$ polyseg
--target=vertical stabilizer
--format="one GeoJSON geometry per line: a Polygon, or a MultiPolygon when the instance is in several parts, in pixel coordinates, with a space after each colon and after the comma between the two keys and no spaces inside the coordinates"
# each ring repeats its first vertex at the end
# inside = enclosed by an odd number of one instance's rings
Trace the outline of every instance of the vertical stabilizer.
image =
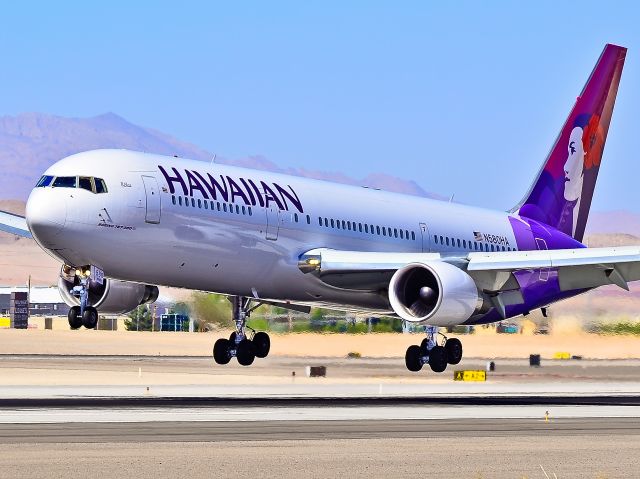
{"type": "Polygon", "coordinates": [[[607,44],[587,82],[576,102],[528,194],[520,205],[512,210],[521,216],[536,220],[554,227],[578,240],[582,241],[613,109],[626,54],[626,48],[607,44]]]}

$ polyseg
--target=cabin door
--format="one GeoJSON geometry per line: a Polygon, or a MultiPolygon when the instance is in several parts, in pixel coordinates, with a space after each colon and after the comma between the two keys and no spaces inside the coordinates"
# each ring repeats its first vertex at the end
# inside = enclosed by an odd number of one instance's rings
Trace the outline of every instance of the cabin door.
{"type": "Polygon", "coordinates": [[[277,206],[271,205],[266,208],[266,239],[269,240],[276,241],[278,237],[280,218],[280,211],[277,206]]]}
{"type": "Polygon", "coordinates": [[[146,200],[146,212],[145,221],[148,223],[157,224],[160,222],[161,210],[161,200],[157,181],[155,177],[143,175],[142,178],[144,185],[146,200]]]}

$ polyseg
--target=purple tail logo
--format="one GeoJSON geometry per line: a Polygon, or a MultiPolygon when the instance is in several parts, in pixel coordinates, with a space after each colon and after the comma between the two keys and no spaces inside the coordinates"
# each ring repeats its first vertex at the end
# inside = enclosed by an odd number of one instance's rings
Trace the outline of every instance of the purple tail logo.
{"type": "Polygon", "coordinates": [[[616,96],[626,54],[625,48],[607,44],[581,94],[575,104],[539,175],[525,199],[519,207],[514,208],[521,216],[536,220],[551,226],[581,241],[583,237],[616,96]]]}

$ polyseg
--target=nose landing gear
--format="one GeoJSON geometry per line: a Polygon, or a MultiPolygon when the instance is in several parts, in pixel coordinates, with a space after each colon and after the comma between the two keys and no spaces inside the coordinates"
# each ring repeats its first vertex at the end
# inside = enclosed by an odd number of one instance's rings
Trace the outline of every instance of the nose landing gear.
{"type": "Polygon", "coordinates": [[[249,317],[251,312],[257,308],[262,303],[252,306],[252,299],[238,296],[229,298],[233,306],[233,319],[237,330],[230,335],[229,339],[221,338],[215,342],[213,350],[213,356],[216,363],[221,365],[229,363],[232,357],[236,357],[240,365],[247,366],[251,365],[256,358],[266,358],[270,350],[270,339],[268,334],[264,332],[256,332],[252,329],[246,326],[246,322],[249,317]],[[252,332],[250,339],[247,334],[247,329],[252,332]]]}
{"type": "Polygon", "coordinates": [[[89,305],[89,285],[90,271],[77,270],[76,275],[79,279],[80,284],[71,288],[70,293],[75,297],[79,298],[80,306],[75,306],[71,307],[68,313],[68,321],[71,329],[76,330],[83,326],[88,329],[95,329],[98,322],[98,312],[96,308],[89,305]]]}
{"type": "Polygon", "coordinates": [[[428,364],[433,371],[439,373],[445,371],[448,364],[457,364],[461,361],[463,352],[461,340],[454,338],[449,338],[438,332],[438,327],[428,326],[426,329],[427,337],[423,339],[420,346],[416,345],[409,346],[405,355],[405,362],[407,369],[413,372],[417,372],[421,370],[424,365],[428,364]],[[436,339],[438,334],[443,337],[444,341],[439,345],[436,339]]]}

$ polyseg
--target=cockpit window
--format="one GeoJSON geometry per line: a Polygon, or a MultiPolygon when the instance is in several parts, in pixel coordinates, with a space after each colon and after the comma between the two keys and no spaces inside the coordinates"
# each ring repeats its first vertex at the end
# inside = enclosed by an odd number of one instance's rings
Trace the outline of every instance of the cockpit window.
{"type": "Polygon", "coordinates": [[[36,187],[45,187],[50,185],[54,177],[49,175],[45,175],[40,178],[40,179],[37,184],[36,187]]]}
{"type": "Polygon", "coordinates": [[[79,179],[78,184],[79,188],[87,190],[91,192],[93,192],[92,182],[90,177],[79,177],[79,179]]]}
{"type": "Polygon", "coordinates": [[[93,193],[107,193],[107,189],[105,181],[101,178],[87,177],[82,176],[78,177],[74,176],[61,176],[57,177],[46,175],[41,177],[36,186],[37,187],[45,187],[49,186],[67,188],[78,188],[86,190],[93,193]]]}
{"type": "Polygon", "coordinates": [[[76,188],[76,177],[58,176],[60,177],[56,177],[54,181],[52,186],[55,187],[72,188],[76,188]]]}
{"type": "Polygon", "coordinates": [[[95,192],[98,193],[107,193],[107,189],[106,184],[104,180],[100,178],[94,178],[95,184],[95,192]]]}

